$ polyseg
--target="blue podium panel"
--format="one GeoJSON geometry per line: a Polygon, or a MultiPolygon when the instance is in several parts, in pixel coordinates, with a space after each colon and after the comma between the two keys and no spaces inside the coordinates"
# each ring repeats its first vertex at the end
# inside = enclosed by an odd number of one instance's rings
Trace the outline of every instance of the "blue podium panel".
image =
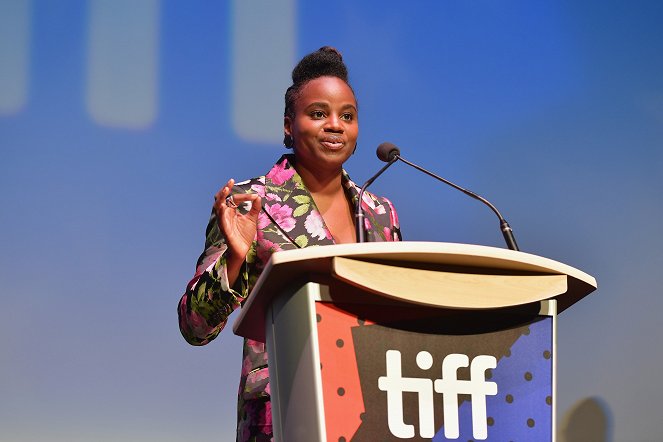
{"type": "Polygon", "coordinates": [[[449,431],[444,424],[437,432],[432,441],[462,440],[531,441],[552,441],[553,421],[552,317],[543,317],[538,320],[531,322],[514,343],[506,354],[498,361],[490,376],[490,380],[496,384],[496,394],[486,396],[486,432],[482,440],[474,431],[472,404],[466,401],[459,406],[459,426],[458,437],[447,437],[444,433],[449,431]]]}

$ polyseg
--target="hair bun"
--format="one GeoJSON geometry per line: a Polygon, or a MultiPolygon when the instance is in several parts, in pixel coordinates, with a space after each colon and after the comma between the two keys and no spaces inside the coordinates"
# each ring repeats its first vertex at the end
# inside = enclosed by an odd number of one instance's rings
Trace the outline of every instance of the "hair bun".
{"type": "Polygon", "coordinates": [[[313,79],[325,76],[331,76],[339,78],[348,83],[348,73],[340,52],[336,49],[330,46],[324,46],[318,50],[305,56],[294,69],[292,72],[293,85],[301,84],[313,79]]]}
{"type": "Polygon", "coordinates": [[[342,54],[336,48],[329,46],[323,46],[317,51],[321,52],[332,53],[337,55],[339,60],[342,61],[342,54]]]}

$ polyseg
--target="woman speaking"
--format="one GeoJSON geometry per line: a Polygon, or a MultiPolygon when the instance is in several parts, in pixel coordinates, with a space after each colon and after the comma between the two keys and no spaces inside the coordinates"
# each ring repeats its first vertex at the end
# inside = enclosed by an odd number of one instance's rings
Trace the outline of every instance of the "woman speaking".
{"type": "MultiPolygon", "coordinates": [[[[293,153],[282,156],[266,175],[239,183],[231,179],[218,191],[206,233],[205,249],[198,260],[194,278],[190,281],[178,307],[180,331],[191,345],[204,345],[214,339],[225,326],[229,315],[246,300],[272,253],[277,251],[298,248],[356,242],[353,213],[358,202],[359,189],[344,170],[343,165],[356,149],[358,130],[358,113],[356,97],[348,81],[347,69],[339,52],[332,47],[324,47],[302,58],[292,73],[293,84],[285,91],[284,144],[293,153]]],[[[272,439],[272,426],[267,358],[264,343],[245,339],[238,402],[237,441],[268,441],[272,439]]],[[[365,215],[366,237],[368,241],[399,241],[400,233],[396,212],[389,200],[365,192],[361,202],[365,215]]]]}

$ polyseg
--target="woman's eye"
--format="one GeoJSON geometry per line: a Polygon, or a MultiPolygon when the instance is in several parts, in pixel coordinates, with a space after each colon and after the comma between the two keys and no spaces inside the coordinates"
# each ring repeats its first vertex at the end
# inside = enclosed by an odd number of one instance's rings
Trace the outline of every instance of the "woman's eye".
{"type": "Polygon", "coordinates": [[[347,121],[351,121],[354,119],[354,115],[351,113],[346,113],[341,115],[341,119],[347,121]]]}
{"type": "Polygon", "coordinates": [[[316,111],[312,111],[311,113],[311,117],[315,119],[319,119],[324,118],[325,115],[324,112],[318,110],[316,111]]]}

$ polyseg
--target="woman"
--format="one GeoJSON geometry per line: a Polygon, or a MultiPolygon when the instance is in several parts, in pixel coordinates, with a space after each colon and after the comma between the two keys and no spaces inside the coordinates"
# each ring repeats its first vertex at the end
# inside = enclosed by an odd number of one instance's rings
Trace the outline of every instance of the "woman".
{"type": "MultiPolygon", "coordinates": [[[[329,47],[324,47],[302,59],[292,72],[293,85],[285,92],[284,145],[293,149],[293,154],[283,156],[265,176],[240,183],[230,180],[217,192],[211,217],[207,228],[205,250],[199,258],[195,274],[180,302],[178,310],[180,329],[185,339],[193,345],[204,345],[216,337],[226,324],[228,316],[246,299],[270,256],[275,251],[313,246],[356,242],[353,215],[359,189],[350,179],[342,166],[355,150],[358,130],[356,97],[348,82],[347,69],[339,52],[329,47]]],[[[246,339],[238,402],[237,441],[269,441],[272,435],[267,360],[264,344],[246,339]]],[[[390,241],[401,240],[396,212],[389,201],[366,192],[361,205],[366,212],[365,227],[369,241],[390,241]]]]}

